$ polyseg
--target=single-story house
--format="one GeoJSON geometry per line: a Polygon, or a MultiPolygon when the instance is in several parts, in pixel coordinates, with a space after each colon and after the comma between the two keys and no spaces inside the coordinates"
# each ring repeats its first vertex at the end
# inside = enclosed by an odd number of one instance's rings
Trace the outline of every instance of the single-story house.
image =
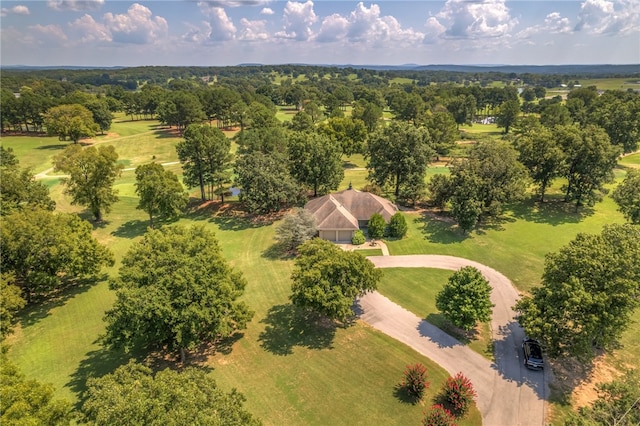
{"type": "Polygon", "coordinates": [[[320,238],[332,241],[351,241],[355,230],[366,228],[371,215],[378,213],[388,222],[393,215],[398,211],[397,207],[390,201],[371,193],[355,190],[350,187],[349,189],[319,197],[310,201],[305,205],[305,209],[311,213],[315,219],[320,238]]]}

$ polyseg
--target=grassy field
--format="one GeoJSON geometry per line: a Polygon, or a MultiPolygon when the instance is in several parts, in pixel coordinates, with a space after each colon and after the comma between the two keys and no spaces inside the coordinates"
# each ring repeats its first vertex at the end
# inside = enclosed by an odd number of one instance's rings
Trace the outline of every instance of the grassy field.
{"type": "Polygon", "coordinates": [[[640,168],[640,153],[636,153],[634,154],[628,155],[621,159],[619,163],[623,166],[627,167],[640,168]]]}
{"type": "MultiPolygon", "coordinates": [[[[446,375],[439,367],[407,347],[360,323],[346,329],[310,325],[299,317],[288,302],[292,261],[278,257],[274,250],[274,225],[256,222],[221,211],[214,203],[185,215],[179,224],[201,224],[216,231],[225,255],[232,265],[243,273],[249,283],[244,298],[257,314],[240,338],[213,351],[192,354],[190,362],[212,366],[211,375],[226,389],[236,387],[247,396],[247,407],[267,424],[417,424],[446,375]],[[424,405],[408,405],[394,394],[394,385],[399,381],[405,364],[422,361],[428,368],[432,385],[424,405]]],[[[106,271],[104,279],[69,292],[57,301],[27,310],[15,335],[10,338],[10,355],[28,376],[53,384],[58,394],[77,402],[87,377],[112,371],[131,356],[103,349],[96,341],[104,329],[103,315],[113,302],[114,295],[108,288],[107,277],[116,273],[119,262],[128,248],[145,233],[148,223],[147,215],[136,208],[133,170],[125,170],[116,183],[120,198],[102,224],[94,229],[95,236],[116,253],[117,264],[106,271]]],[[[464,235],[446,218],[427,212],[406,212],[410,234],[403,240],[386,242],[392,254],[434,253],[460,256],[484,263],[504,273],[524,293],[539,283],[545,254],[566,244],[579,232],[598,232],[604,224],[624,221],[609,196],[594,207],[575,212],[573,207],[560,202],[559,182],[550,193],[550,202],[542,204],[529,200],[510,206],[502,220],[482,224],[471,235],[464,235]]],[[[95,142],[113,144],[126,168],[131,169],[146,162],[172,163],[177,161],[174,147],[179,139],[171,129],[163,129],[154,121],[129,121],[127,117],[118,117],[108,135],[95,137],[95,142]]],[[[435,287],[443,284],[451,272],[429,270],[401,271],[387,270],[380,290],[402,305],[438,324],[439,318],[432,305],[435,287]]],[[[22,165],[28,165],[38,172],[50,167],[51,158],[68,144],[49,137],[2,137],[2,145],[13,147],[22,165]]],[[[362,156],[345,157],[345,176],[340,189],[345,189],[351,183],[358,189],[366,184],[366,162],[362,156]]],[[[613,363],[640,365],[640,335],[627,333],[613,363]]],[[[91,219],[82,208],[71,205],[56,177],[45,180],[60,211],[79,213],[84,218],[91,219]]],[[[470,346],[489,357],[486,340],[471,341],[470,346]]],[[[462,425],[480,425],[480,413],[475,409],[462,425]]],[[[637,154],[623,158],[622,164],[629,166],[640,163],[640,158],[637,154]]],[[[473,125],[474,132],[493,135],[498,129],[473,125]]],[[[428,174],[447,173],[446,167],[429,167],[428,174]]],[[[180,164],[166,166],[181,175],[180,164]]],[[[624,169],[617,170],[618,182],[624,177],[624,169]]]]}

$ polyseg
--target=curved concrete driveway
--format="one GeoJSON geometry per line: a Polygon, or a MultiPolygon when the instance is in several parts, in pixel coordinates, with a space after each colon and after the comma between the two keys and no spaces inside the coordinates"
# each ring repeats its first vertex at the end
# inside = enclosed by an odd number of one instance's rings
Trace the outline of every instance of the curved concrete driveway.
{"type": "Polygon", "coordinates": [[[403,256],[372,256],[367,258],[378,268],[401,267],[422,267],[457,270],[464,266],[475,266],[489,281],[493,288],[491,299],[495,305],[491,325],[495,356],[495,362],[491,362],[439,329],[376,292],[369,293],[358,300],[360,318],[375,328],[404,343],[436,362],[452,375],[462,371],[472,382],[478,394],[477,405],[482,415],[483,424],[488,426],[545,425],[545,401],[548,396],[548,372],[530,371],[523,366],[521,347],[523,331],[514,319],[515,314],[512,309],[519,295],[506,277],[493,269],[473,261],[449,256],[431,255],[407,255],[403,256]]]}

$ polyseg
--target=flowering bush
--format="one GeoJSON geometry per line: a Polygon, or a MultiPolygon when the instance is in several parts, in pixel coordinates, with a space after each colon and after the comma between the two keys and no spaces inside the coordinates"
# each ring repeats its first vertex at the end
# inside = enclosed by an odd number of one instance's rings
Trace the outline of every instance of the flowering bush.
{"type": "Polygon", "coordinates": [[[419,363],[412,365],[408,365],[405,370],[403,375],[403,379],[401,386],[407,394],[417,400],[421,399],[425,391],[429,387],[429,383],[427,380],[427,374],[426,367],[419,363]]]}
{"type": "Polygon", "coordinates": [[[477,395],[470,380],[460,372],[454,377],[449,377],[445,385],[444,394],[446,400],[453,412],[458,417],[463,416],[471,405],[477,395]]]}
{"type": "Polygon", "coordinates": [[[422,421],[423,426],[456,426],[455,422],[455,418],[453,414],[448,410],[441,405],[433,405],[422,421]]]}

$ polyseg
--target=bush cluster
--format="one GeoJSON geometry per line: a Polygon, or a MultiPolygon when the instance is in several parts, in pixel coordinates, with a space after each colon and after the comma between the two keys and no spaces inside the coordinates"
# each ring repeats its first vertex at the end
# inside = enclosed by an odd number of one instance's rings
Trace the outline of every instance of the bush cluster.
{"type": "Polygon", "coordinates": [[[353,236],[351,241],[353,245],[361,245],[365,243],[366,242],[366,238],[362,230],[356,230],[353,236]]]}

